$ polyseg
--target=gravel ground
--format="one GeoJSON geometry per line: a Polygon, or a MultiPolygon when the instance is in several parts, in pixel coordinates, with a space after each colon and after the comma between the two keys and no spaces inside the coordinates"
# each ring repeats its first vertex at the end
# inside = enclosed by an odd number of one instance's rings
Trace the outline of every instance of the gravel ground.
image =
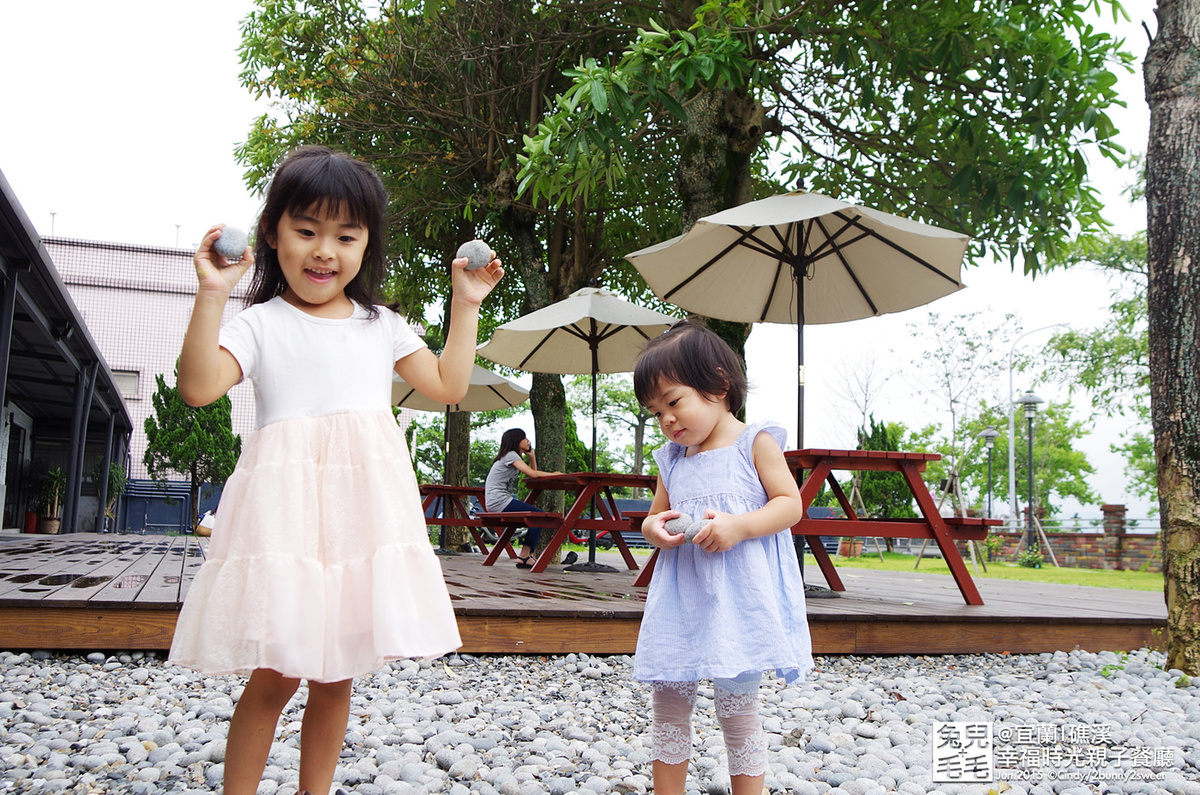
{"type": "MultiPolygon", "coordinates": [[[[1125,655],[1080,652],[1033,655],[822,657],[806,683],[790,686],[768,679],[762,690],[761,712],[771,747],[768,789],[802,795],[874,795],[878,793],[1155,793],[1200,793],[1200,688],[1176,671],[1162,671],[1162,654],[1145,650],[1125,655]],[[962,731],[991,730],[998,784],[934,782],[934,743],[936,722],[958,722],[962,731]]],[[[646,686],[630,679],[631,658],[571,655],[561,657],[457,656],[426,663],[403,661],[356,681],[347,741],[334,789],[364,795],[443,792],[455,795],[515,795],[651,791],[646,686]]],[[[143,653],[75,656],[0,652],[0,793],[209,793],[220,789],[228,721],[242,689],[242,677],[205,677],[143,653]]],[[[728,779],[707,683],[702,683],[695,721],[696,750],[689,777],[689,795],[727,792],[728,779]]],[[[303,688],[285,711],[259,794],[295,795],[303,688]]],[[[942,748],[947,772],[965,753],[942,748]]]]}

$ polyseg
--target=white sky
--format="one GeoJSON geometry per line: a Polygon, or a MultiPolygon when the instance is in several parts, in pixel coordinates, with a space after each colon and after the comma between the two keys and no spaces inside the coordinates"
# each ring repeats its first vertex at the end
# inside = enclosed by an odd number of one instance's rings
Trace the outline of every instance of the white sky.
{"type": "MultiPolygon", "coordinates": [[[[210,0],[203,4],[132,0],[103,3],[65,0],[54,3],[9,3],[0,30],[0,74],[7,76],[0,94],[0,167],[40,234],[190,249],[212,223],[222,221],[249,229],[260,202],[246,190],[232,150],[246,135],[253,119],[267,110],[266,100],[255,101],[238,83],[240,22],[255,5],[249,0],[210,0]]],[[[929,311],[943,316],[987,310],[999,321],[1006,312],[1017,312],[1026,330],[1064,321],[1083,329],[1095,325],[1109,304],[1109,287],[1101,276],[1084,271],[1056,273],[1030,281],[1000,263],[966,272],[968,288],[928,306],[896,315],[806,329],[806,447],[853,447],[852,414],[833,397],[844,359],[875,359],[879,368],[893,376],[875,409],[877,418],[901,421],[912,427],[945,420],[901,376],[910,371],[926,341],[911,337],[907,324],[923,324],[929,311]]],[[[795,442],[795,328],[762,324],[752,332],[747,356],[750,376],[759,389],[750,397],[750,417],[775,417],[790,427],[795,442]]],[[[1092,483],[1105,502],[1127,502],[1132,516],[1145,516],[1149,507],[1124,494],[1123,462],[1107,449],[1125,423],[1101,420],[1083,446],[1099,471],[1092,483]]],[[[1143,98],[1140,64],[1136,73],[1121,76],[1120,89],[1130,108],[1112,114],[1127,150],[1142,152],[1146,149],[1149,115],[1143,98]]],[[[1119,192],[1129,178],[1092,157],[1095,179],[1109,200],[1109,217],[1126,233],[1145,228],[1145,207],[1128,205],[1119,192]]],[[[1129,3],[1132,21],[1116,28],[1140,59],[1148,43],[1140,23],[1156,28],[1150,4],[1129,3]]],[[[1026,352],[1049,338],[1049,332],[1026,337],[1019,349],[1026,352]]],[[[1098,517],[1098,508],[1069,506],[1065,512],[1098,517]]],[[[1040,396],[1061,401],[1067,396],[1039,388],[1040,396]]],[[[1017,392],[1029,387],[1028,380],[1017,376],[1017,392]]],[[[999,478],[1006,464],[996,461],[999,478]]]]}

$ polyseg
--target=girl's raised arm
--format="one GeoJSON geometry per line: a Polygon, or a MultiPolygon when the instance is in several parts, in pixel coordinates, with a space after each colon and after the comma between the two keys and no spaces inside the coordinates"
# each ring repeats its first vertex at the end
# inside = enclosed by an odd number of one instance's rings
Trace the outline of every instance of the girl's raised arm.
{"type": "Polygon", "coordinates": [[[453,260],[452,265],[453,297],[451,307],[451,321],[445,345],[440,357],[424,348],[396,362],[395,370],[403,379],[429,398],[442,403],[451,404],[459,402],[466,393],[475,357],[480,305],[504,273],[499,260],[494,258],[493,251],[493,259],[486,267],[470,271],[465,270],[468,261],[466,257],[453,260]]]}
{"type": "Polygon", "coordinates": [[[240,262],[229,264],[212,249],[212,244],[220,235],[223,224],[211,228],[203,239],[193,259],[199,283],[193,310],[180,355],[177,384],[181,396],[189,405],[198,406],[207,405],[227,393],[229,389],[241,380],[242,374],[236,359],[226,350],[220,347],[218,341],[221,317],[230,294],[237,282],[254,263],[253,251],[248,245],[240,262]]]}
{"type": "Polygon", "coordinates": [[[539,477],[553,475],[559,475],[563,473],[557,471],[551,472],[538,470],[535,466],[531,466],[519,458],[513,462],[513,467],[524,474],[528,477],[539,477]]]}

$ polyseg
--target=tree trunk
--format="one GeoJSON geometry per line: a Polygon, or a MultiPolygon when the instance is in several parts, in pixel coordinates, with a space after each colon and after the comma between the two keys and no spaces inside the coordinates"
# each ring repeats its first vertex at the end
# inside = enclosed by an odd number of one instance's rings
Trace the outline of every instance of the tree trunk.
{"type": "Polygon", "coordinates": [[[1200,0],[1160,0],[1157,11],[1159,30],[1146,55],[1144,78],[1151,119],[1146,164],[1148,263],[1148,295],[1152,416],[1158,473],[1164,589],[1167,608],[1167,666],[1200,675],[1200,442],[1197,438],[1200,417],[1200,185],[1200,0]]]}
{"type": "MultiPolygon", "coordinates": [[[[468,486],[470,447],[470,412],[463,412],[452,412],[446,415],[447,420],[445,434],[448,446],[445,460],[444,483],[448,485],[468,486]]],[[[465,527],[455,526],[446,528],[445,543],[446,548],[457,551],[471,543],[469,533],[465,527]]]]}
{"type": "MultiPolygon", "coordinates": [[[[566,462],[565,449],[565,416],[568,411],[564,389],[560,375],[535,372],[530,395],[531,411],[534,418],[534,430],[538,467],[542,471],[562,471],[566,462]]],[[[563,491],[551,490],[544,493],[539,507],[549,511],[562,511],[563,491]]]]}
{"type": "MultiPolygon", "coordinates": [[[[695,97],[689,105],[676,180],[682,203],[683,231],[689,230],[699,218],[746,202],[751,199],[751,156],[761,141],[763,133],[764,109],[754,98],[740,91],[716,90],[695,97]]],[[[706,324],[732,347],[744,361],[746,341],[751,325],[709,318],[706,324]]],[[[744,409],[738,417],[744,420],[744,409]]]]}

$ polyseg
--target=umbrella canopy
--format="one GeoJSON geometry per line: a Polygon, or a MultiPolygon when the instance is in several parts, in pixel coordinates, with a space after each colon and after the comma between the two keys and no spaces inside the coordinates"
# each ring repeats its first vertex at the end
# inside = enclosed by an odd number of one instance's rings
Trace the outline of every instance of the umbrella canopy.
{"type": "Polygon", "coordinates": [[[600,288],[582,288],[567,298],[498,327],[489,341],[478,349],[479,354],[492,361],[529,372],[565,374],[586,374],[626,372],[632,370],[635,360],[647,340],[669,328],[678,318],[639,306],[600,288]]]}
{"type": "Polygon", "coordinates": [[[474,365],[467,393],[458,404],[446,404],[437,402],[423,395],[397,375],[393,375],[393,380],[391,401],[393,405],[425,411],[463,412],[490,411],[519,405],[529,399],[529,390],[478,365],[474,365]]]}
{"type": "Polygon", "coordinates": [[[904,310],[927,303],[963,288],[960,272],[969,236],[814,193],[796,192],[747,203],[700,219],[686,234],[626,255],[658,297],[691,312],[730,321],[792,323],[798,329],[798,445],[803,439],[803,325],[841,322],[904,310]]]}
{"type": "MultiPolygon", "coordinates": [[[[632,371],[638,355],[649,339],[667,330],[678,318],[639,306],[599,288],[583,288],[560,301],[504,324],[495,330],[491,339],[477,350],[480,355],[495,362],[529,372],[564,374],[591,374],[592,398],[592,471],[596,468],[597,427],[597,374],[632,371]]],[[[595,532],[589,532],[589,562],[568,568],[586,571],[614,570],[595,562],[595,532]]]]}

